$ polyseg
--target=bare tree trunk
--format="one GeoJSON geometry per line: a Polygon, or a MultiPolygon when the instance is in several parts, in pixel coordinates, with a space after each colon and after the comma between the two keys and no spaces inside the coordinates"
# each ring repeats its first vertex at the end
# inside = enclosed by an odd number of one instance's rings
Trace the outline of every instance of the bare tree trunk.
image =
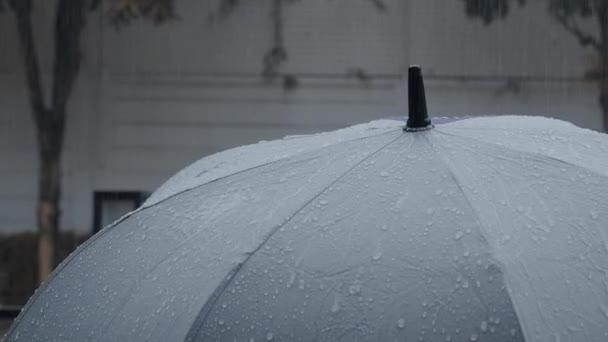
{"type": "Polygon", "coordinates": [[[37,213],[37,221],[39,232],[38,262],[39,264],[38,281],[43,282],[48,276],[57,264],[57,246],[60,218],[61,182],[61,154],[63,146],[67,104],[80,69],[81,56],[80,37],[85,25],[86,1],[58,0],[57,6],[54,36],[55,46],[52,89],[50,103],[50,108],[46,106],[40,76],[39,63],[33,33],[31,16],[32,0],[19,0],[10,3],[16,18],[24,66],[30,105],[36,128],[39,157],[39,172],[38,177],[39,191],[37,213]]]}
{"type": "Polygon", "coordinates": [[[602,113],[603,127],[603,132],[608,132],[608,75],[606,75],[606,68],[608,68],[608,61],[603,57],[604,62],[602,68],[603,69],[602,74],[599,85],[600,91],[600,105],[602,113]]]}
{"type": "Polygon", "coordinates": [[[12,8],[15,15],[23,60],[30,105],[32,114],[36,128],[39,157],[39,190],[37,214],[37,222],[39,231],[38,258],[39,269],[38,276],[38,282],[43,282],[55,266],[55,249],[59,220],[60,172],[60,155],[51,153],[50,145],[58,139],[51,137],[53,125],[47,109],[44,103],[44,95],[41,83],[38,57],[34,40],[31,16],[32,4],[30,0],[12,2],[12,8]]]}
{"type": "Polygon", "coordinates": [[[608,6],[607,2],[603,1],[599,3],[597,17],[599,28],[599,52],[601,65],[599,66],[600,72],[599,89],[600,87],[600,104],[602,112],[603,128],[604,132],[608,132],[608,6]]]}
{"type": "Polygon", "coordinates": [[[57,245],[59,229],[60,211],[61,183],[61,141],[63,133],[59,134],[52,128],[38,130],[39,156],[39,174],[38,222],[39,235],[38,256],[39,271],[38,276],[39,282],[43,282],[53,270],[56,265],[57,259],[57,245]]]}

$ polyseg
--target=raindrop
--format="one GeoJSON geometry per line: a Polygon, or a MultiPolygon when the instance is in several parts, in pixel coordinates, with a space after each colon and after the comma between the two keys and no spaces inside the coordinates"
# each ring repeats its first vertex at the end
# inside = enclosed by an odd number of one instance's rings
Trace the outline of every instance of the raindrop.
{"type": "Polygon", "coordinates": [[[351,295],[355,295],[360,293],[361,291],[361,285],[359,284],[354,284],[349,287],[349,292],[351,295]]]}
{"type": "Polygon", "coordinates": [[[388,177],[388,173],[384,171],[379,174],[383,177],[388,177]]]}
{"type": "Polygon", "coordinates": [[[477,341],[479,336],[477,333],[473,333],[470,338],[471,341],[477,341]]]}
{"type": "Polygon", "coordinates": [[[334,302],[331,308],[331,312],[334,313],[338,313],[336,312],[340,311],[340,307],[338,299],[336,298],[334,301],[334,302]]]}
{"type": "Polygon", "coordinates": [[[486,321],[482,321],[480,325],[480,328],[482,332],[486,332],[488,327],[488,323],[486,321]]]}
{"type": "Polygon", "coordinates": [[[405,320],[402,318],[400,318],[397,322],[397,327],[400,329],[404,329],[405,327],[405,320]]]}
{"type": "Polygon", "coordinates": [[[382,252],[380,251],[376,252],[372,257],[372,260],[376,261],[380,260],[382,256],[382,252]]]}
{"type": "Polygon", "coordinates": [[[591,218],[594,218],[592,219],[597,220],[599,216],[597,212],[593,211],[591,211],[590,214],[591,218]]]}
{"type": "Polygon", "coordinates": [[[287,283],[287,288],[291,288],[295,282],[296,278],[296,273],[294,272],[292,272],[290,278],[287,283]]]}
{"type": "Polygon", "coordinates": [[[273,340],[274,336],[275,335],[271,332],[269,332],[268,334],[267,332],[266,339],[269,341],[273,340]]]}
{"type": "Polygon", "coordinates": [[[608,318],[608,306],[604,305],[600,305],[600,309],[602,313],[603,313],[606,318],[608,318]]]}
{"type": "Polygon", "coordinates": [[[454,237],[455,240],[458,240],[462,238],[464,233],[462,231],[458,231],[458,233],[457,231],[454,237]]]}

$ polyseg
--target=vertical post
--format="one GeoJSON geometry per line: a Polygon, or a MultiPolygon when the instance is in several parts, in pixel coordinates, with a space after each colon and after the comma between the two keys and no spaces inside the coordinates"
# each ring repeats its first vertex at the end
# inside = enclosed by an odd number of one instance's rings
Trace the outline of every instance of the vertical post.
{"type": "Polygon", "coordinates": [[[408,75],[408,91],[409,111],[407,124],[404,130],[409,131],[417,131],[429,129],[433,127],[429,118],[427,109],[424,86],[421,69],[418,65],[409,66],[408,75]]]}

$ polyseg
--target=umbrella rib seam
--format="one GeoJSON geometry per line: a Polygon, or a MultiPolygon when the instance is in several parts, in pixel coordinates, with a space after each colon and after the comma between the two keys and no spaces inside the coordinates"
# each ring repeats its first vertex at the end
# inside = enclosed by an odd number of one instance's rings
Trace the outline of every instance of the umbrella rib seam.
{"type": "MultiPolygon", "coordinates": [[[[432,150],[436,153],[438,158],[445,166],[458,189],[462,195],[465,201],[471,210],[475,217],[475,218],[479,225],[480,229],[480,233],[483,239],[488,245],[491,250],[494,250],[486,236],[487,230],[482,221],[479,214],[468,197],[464,188],[461,184],[457,177],[455,173],[450,166],[449,162],[445,159],[433,144],[428,137],[424,136],[432,150]]],[[[523,326],[520,320],[519,310],[517,309],[515,304],[510,297],[510,294],[508,290],[509,298],[519,325],[523,334],[523,326]]],[[[502,275],[506,274],[505,273],[503,264],[498,260],[493,258],[500,270],[502,275]]],[[[439,132],[446,135],[448,133],[439,132]]]]}
{"type": "Polygon", "coordinates": [[[540,153],[531,151],[527,151],[519,149],[515,147],[502,145],[495,143],[470,137],[454,134],[452,134],[438,130],[439,133],[442,134],[468,140],[486,144],[514,152],[529,155],[538,158],[544,158],[555,161],[559,163],[567,165],[575,168],[582,169],[593,174],[604,178],[608,178],[608,174],[602,174],[602,173],[578,164],[560,159],[556,157],[547,155],[540,153]]]}
{"type": "MultiPolygon", "coordinates": [[[[156,206],[178,195],[230,177],[242,173],[286,160],[295,156],[290,156],[246,169],[227,175],[179,192],[171,195],[149,206],[139,208],[123,216],[110,225],[104,228],[82,244],[56,267],[45,281],[27,302],[7,332],[5,336],[9,337],[19,324],[21,320],[22,314],[28,311],[31,305],[40,294],[44,292],[48,285],[62,269],[66,267],[80,252],[94,243],[113,228],[133,215],[139,212],[156,206]]],[[[401,131],[401,126],[400,128],[373,135],[358,138],[350,140],[340,141],[334,144],[317,148],[306,152],[308,153],[323,149],[332,146],[363,140],[401,131]]]]}
{"type": "MultiPolygon", "coordinates": [[[[152,208],[157,205],[162,203],[176,196],[181,194],[204,186],[210,184],[214,183],[218,181],[223,180],[242,173],[266,166],[281,162],[302,154],[303,153],[298,153],[298,154],[276,160],[242,170],[223,176],[181,191],[177,193],[171,195],[159,201],[148,206],[142,207],[141,210],[152,208]]],[[[324,146],[307,151],[304,153],[309,153],[313,152],[330,147],[332,147],[347,143],[352,142],[363,140],[376,137],[383,135],[397,132],[401,130],[401,128],[389,131],[388,131],[374,135],[367,136],[354,139],[350,140],[341,141],[327,146],[324,146]]]]}
{"type": "MultiPolygon", "coordinates": [[[[443,158],[441,154],[433,144],[428,137],[425,137],[429,145],[449,173],[459,191],[463,196],[464,199],[468,206],[474,214],[475,218],[479,225],[483,230],[486,230],[481,221],[480,216],[474,207],[472,203],[468,197],[461,183],[456,176],[449,163],[443,158]]],[[[485,241],[489,243],[487,239],[483,236],[485,241]]]]}
{"type": "Polygon", "coordinates": [[[274,228],[262,242],[251,252],[247,255],[245,259],[236,266],[229,274],[224,282],[218,288],[219,292],[215,291],[208,300],[209,305],[205,304],[194,321],[190,330],[186,336],[185,341],[194,341],[194,339],[199,333],[217,302],[224,292],[230,285],[237,274],[244,266],[274,235],[282,227],[288,223],[294,218],[303,210],[335,184],[342,179],[357,167],[400,139],[408,135],[400,135],[395,139],[384,145],[377,150],[358,162],[322,189],[318,194],[314,196],[295,212],[291,215],[281,224],[274,228]]]}

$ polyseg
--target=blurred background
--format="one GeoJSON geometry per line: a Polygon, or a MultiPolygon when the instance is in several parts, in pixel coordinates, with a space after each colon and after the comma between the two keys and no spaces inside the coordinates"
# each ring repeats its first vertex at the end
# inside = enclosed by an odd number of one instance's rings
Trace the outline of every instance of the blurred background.
{"type": "Polygon", "coordinates": [[[0,0],[0,333],[54,267],[88,237],[141,204],[149,194],[175,172],[201,157],[237,146],[294,135],[332,130],[381,118],[407,116],[407,66],[420,63],[425,76],[430,116],[453,116],[511,114],[551,116],[594,130],[604,131],[608,106],[608,82],[602,72],[608,64],[608,1],[597,0],[0,0]]]}

